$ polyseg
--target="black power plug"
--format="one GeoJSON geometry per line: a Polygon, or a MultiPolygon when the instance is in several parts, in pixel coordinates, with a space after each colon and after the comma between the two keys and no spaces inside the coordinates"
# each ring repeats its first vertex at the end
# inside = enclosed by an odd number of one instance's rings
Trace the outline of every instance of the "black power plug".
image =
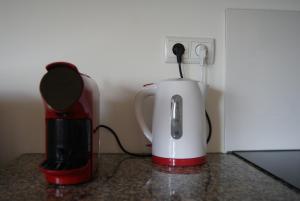
{"type": "Polygon", "coordinates": [[[176,43],[173,47],[172,50],[174,54],[175,54],[177,58],[177,62],[180,63],[182,62],[182,55],[184,54],[185,50],[184,46],[180,43],[176,43]]]}
{"type": "Polygon", "coordinates": [[[176,55],[177,59],[177,61],[179,68],[180,77],[183,78],[182,69],[181,70],[182,57],[183,53],[184,54],[185,50],[184,46],[180,43],[177,43],[173,46],[172,50],[175,55],[176,55]]]}

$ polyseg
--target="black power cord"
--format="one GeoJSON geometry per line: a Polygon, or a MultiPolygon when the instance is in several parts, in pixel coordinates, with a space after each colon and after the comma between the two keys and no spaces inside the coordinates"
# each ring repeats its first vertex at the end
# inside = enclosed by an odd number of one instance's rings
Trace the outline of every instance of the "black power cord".
{"type": "Polygon", "coordinates": [[[119,146],[123,152],[129,155],[137,157],[150,157],[153,155],[151,154],[140,154],[134,153],[127,151],[121,143],[118,136],[114,130],[108,126],[104,125],[100,125],[102,124],[99,125],[95,128],[93,132],[95,132],[100,128],[102,127],[103,128],[107,129],[115,138],[119,146]]]}
{"type": "Polygon", "coordinates": [[[182,70],[181,65],[181,63],[178,63],[180,75],[181,78],[183,78],[182,70]]]}
{"type": "Polygon", "coordinates": [[[206,110],[205,109],[205,113],[208,124],[209,130],[207,138],[207,145],[210,141],[212,132],[212,126],[210,118],[206,110]]]}
{"type": "Polygon", "coordinates": [[[183,78],[182,70],[181,66],[182,60],[182,55],[184,54],[185,50],[184,46],[180,43],[176,43],[173,47],[172,50],[175,55],[176,55],[177,59],[177,61],[179,69],[180,77],[183,78]]]}
{"type": "MultiPolygon", "coordinates": [[[[182,57],[185,51],[185,50],[184,46],[180,43],[176,43],[173,47],[172,50],[174,54],[175,54],[177,58],[177,62],[179,67],[179,70],[180,78],[183,78],[182,69],[181,70],[182,57]]],[[[210,118],[206,110],[205,109],[205,113],[208,124],[209,130],[207,140],[207,142],[208,144],[211,138],[212,130],[212,126],[210,118]]]]}

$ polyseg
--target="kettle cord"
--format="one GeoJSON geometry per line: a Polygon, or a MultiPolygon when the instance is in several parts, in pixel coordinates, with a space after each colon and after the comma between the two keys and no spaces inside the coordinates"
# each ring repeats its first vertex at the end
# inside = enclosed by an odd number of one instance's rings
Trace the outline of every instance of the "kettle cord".
{"type": "Polygon", "coordinates": [[[180,78],[183,78],[182,70],[181,63],[178,63],[179,70],[180,78]]]}
{"type": "Polygon", "coordinates": [[[205,109],[205,113],[208,125],[209,129],[207,139],[207,145],[210,141],[212,132],[212,126],[210,118],[206,110],[205,109]]]}
{"type": "Polygon", "coordinates": [[[119,138],[115,131],[111,128],[108,126],[100,124],[101,125],[99,125],[95,128],[93,132],[96,132],[100,127],[101,129],[101,127],[106,129],[106,130],[110,131],[110,132],[114,137],[117,143],[123,152],[129,155],[137,157],[150,157],[153,155],[151,154],[142,154],[134,153],[127,151],[121,143],[119,138]]]}

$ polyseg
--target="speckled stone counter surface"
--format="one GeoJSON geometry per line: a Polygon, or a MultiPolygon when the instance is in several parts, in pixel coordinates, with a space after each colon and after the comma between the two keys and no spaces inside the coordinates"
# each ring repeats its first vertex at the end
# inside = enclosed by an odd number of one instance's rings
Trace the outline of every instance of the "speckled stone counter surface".
{"type": "Polygon", "coordinates": [[[170,168],[155,166],[152,164],[150,158],[136,158],[121,154],[107,154],[99,156],[99,170],[97,175],[91,182],[79,185],[71,186],[60,186],[48,185],[44,179],[42,174],[38,171],[38,165],[44,158],[42,154],[25,154],[20,157],[4,168],[0,170],[0,201],[17,201],[21,200],[32,201],[54,201],[58,200],[63,201],[74,201],[81,200],[92,201],[107,200],[111,201],[116,200],[135,200],[139,201],[148,200],[172,200],[177,201],[181,200],[186,201],[201,200],[210,201],[226,200],[231,201],[257,201],[261,200],[280,201],[291,201],[296,200],[300,201],[300,192],[291,188],[260,171],[247,163],[232,155],[226,154],[208,154],[208,163],[200,167],[180,168],[170,168]]]}

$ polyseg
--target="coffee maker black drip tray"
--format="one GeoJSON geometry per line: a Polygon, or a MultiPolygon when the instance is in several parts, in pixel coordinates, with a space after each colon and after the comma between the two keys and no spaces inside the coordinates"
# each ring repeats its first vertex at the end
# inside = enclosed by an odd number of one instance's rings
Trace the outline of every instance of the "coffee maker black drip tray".
{"type": "Polygon", "coordinates": [[[233,151],[233,154],[249,162],[259,168],[267,172],[272,175],[276,178],[281,180],[286,183],[300,190],[300,150],[275,150],[273,151],[270,150],[266,151],[233,151]]]}
{"type": "Polygon", "coordinates": [[[88,119],[47,119],[47,159],[42,165],[43,168],[50,170],[65,170],[74,169],[82,167],[86,165],[89,159],[89,155],[91,147],[91,135],[92,130],[91,121],[88,119]]]}

